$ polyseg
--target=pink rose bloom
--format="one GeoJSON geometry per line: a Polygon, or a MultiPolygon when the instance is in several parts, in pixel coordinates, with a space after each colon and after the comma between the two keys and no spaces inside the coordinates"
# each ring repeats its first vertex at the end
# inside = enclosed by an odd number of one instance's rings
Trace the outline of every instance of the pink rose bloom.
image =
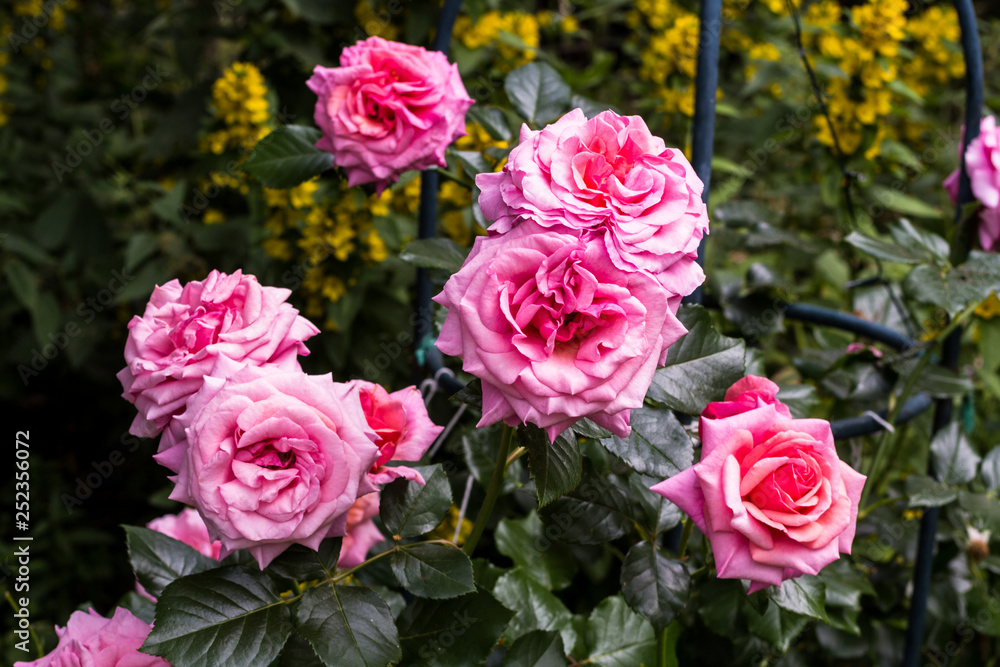
{"type": "Polygon", "coordinates": [[[125,351],[127,366],[116,375],[124,387],[123,397],[134,404],[139,412],[129,432],[140,437],[153,437],[164,429],[171,418],[183,410],[188,397],[200,389],[203,376],[211,370],[220,355],[257,365],[272,363],[298,369],[297,355],[309,354],[303,342],[320,331],[286,301],[291,292],[287,289],[261,286],[253,275],[243,275],[241,271],[229,275],[213,270],[204,281],[193,281],[182,286],[176,279],[155,288],[143,316],[131,319],[125,351]]]}
{"type": "Polygon", "coordinates": [[[340,67],[328,68],[317,65],[306,85],[318,96],[314,118],[324,135],[315,146],[333,154],[336,165],[345,169],[350,186],[374,182],[379,192],[406,171],[446,166],[445,149],[457,138],[465,135],[465,113],[472,104],[455,65],[442,53],[373,36],[345,49],[340,56],[340,67]]]}
{"type": "Polygon", "coordinates": [[[170,663],[162,658],[139,652],[139,647],[143,644],[151,630],[151,626],[136,617],[124,608],[116,608],[113,617],[109,620],[91,609],[87,612],[77,611],[72,613],[65,627],[56,626],[55,630],[59,639],[57,647],[45,657],[29,662],[16,662],[13,667],[170,667],[170,663]]]}
{"type": "MultiPolygon", "coordinates": [[[[997,127],[995,118],[990,115],[981,119],[980,134],[970,142],[965,154],[965,162],[972,193],[984,206],[980,213],[979,237],[981,246],[984,250],[996,252],[1000,250],[1000,131],[997,127]]],[[[957,201],[959,176],[959,170],[955,169],[943,183],[953,203],[957,201]]]]}
{"type": "Polygon", "coordinates": [[[691,293],[705,278],[696,260],[698,244],[708,228],[707,210],[701,198],[703,184],[680,150],[666,147],[662,139],[652,135],[640,116],[622,116],[607,110],[589,121],[578,108],[538,132],[522,127],[519,145],[513,149],[502,172],[478,174],[476,181],[481,190],[479,202],[485,217],[495,221],[489,231],[503,234],[525,219],[547,228],[560,226],[602,232],[612,262],[622,270],[646,269],[656,275],[673,297],[670,304],[675,313],[681,297],[691,293]]]}
{"type": "Polygon", "coordinates": [[[389,461],[418,461],[430,447],[443,429],[430,420],[420,392],[414,385],[390,394],[382,387],[368,381],[355,380],[343,385],[347,391],[355,390],[359,392],[361,403],[368,425],[376,434],[375,444],[379,449],[379,456],[370,473],[371,481],[375,484],[386,484],[399,477],[425,483],[419,472],[404,466],[386,466],[389,461]]]}
{"type": "Polygon", "coordinates": [[[546,430],[551,440],[584,416],[624,438],[630,433],[629,410],[641,407],[659,357],[687,331],[668,308],[669,295],[649,272],[622,269],[614,264],[600,235],[568,227],[544,229],[525,221],[501,236],[479,237],[461,270],[450,278],[435,300],[449,309],[437,346],[442,352],[462,358],[464,370],[480,378],[483,386],[483,415],[479,427],[502,420],[510,426],[530,422],[546,430]]]}
{"type": "Polygon", "coordinates": [[[386,540],[372,520],[379,512],[379,494],[369,494],[359,498],[350,509],[347,516],[346,533],[343,539],[338,564],[341,568],[351,568],[363,563],[371,547],[377,543],[386,540]]]}
{"type": "Polygon", "coordinates": [[[220,560],[221,543],[210,539],[207,527],[204,521],[194,508],[186,508],[176,515],[166,515],[153,520],[145,526],[149,529],[154,530],[184,543],[207,557],[220,560]]]}
{"type": "Polygon", "coordinates": [[[789,419],[783,412],[781,403],[758,394],[756,407],[749,409],[748,393],[767,390],[764,378],[750,378],[737,400],[709,405],[701,417],[702,461],[651,488],[679,506],[704,533],[712,546],[719,578],[748,579],[751,583],[750,592],[805,574],[813,575],[844,553],[850,553],[855,532],[860,495],[866,478],[838,459],[829,423],[818,419],[789,419]]]}
{"type": "Polygon", "coordinates": [[[211,374],[205,376],[202,389],[190,398],[187,410],[176,419],[185,430],[187,444],[171,479],[176,483],[170,498],[195,506],[206,523],[210,537],[222,542],[221,558],[238,549],[248,549],[262,567],[295,542],[315,550],[326,536],[344,536],[349,509],[358,497],[377,490],[367,476],[379,453],[365,420],[357,392],[339,392],[330,375],[312,376],[271,366],[251,366],[220,357],[211,374]]]}
{"type": "Polygon", "coordinates": [[[775,398],[779,390],[778,385],[766,378],[754,376],[746,376],[734,383],[726,393],[723,401],[708,404],[702,414],[702,419],[720,419],[750,411],[765,405],[773,405],[779,414],[790,419],[791,413],[787,406],[775,398]]]}

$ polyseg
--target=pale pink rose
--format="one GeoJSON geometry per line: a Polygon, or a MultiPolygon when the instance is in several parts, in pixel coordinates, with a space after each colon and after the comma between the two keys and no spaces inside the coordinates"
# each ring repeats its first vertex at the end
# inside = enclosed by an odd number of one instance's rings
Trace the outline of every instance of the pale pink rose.
{"type": "Polygon", "coordinates": [[[55,649],[44,657],[34,661],[14,663],[14,667],[170,667],[170,663],[162,658],[139,652],[139,647],[143,644],[151,630],[151,626],[133,615],[124,608],[116,608],[112,618],[105,618],[92,609],[87,612],[77,611],[72,613],[65,627],[56,626],[55,630],[59,640],[55,649]]]}
{"type": "Polygon", "coordinates": [[[207,528],[204,521],[194,508],[186,508],[177,514],[159,517],[149,522],[146,527],[182,542],[207,557],[220,560],[221,543],[210,539],[207,528]]]}
{"type": "Polygon", "coordinates": [[[367,476],[379,453],[364,417],[357,392],[345,393],[335,386],[330,375],[312,376],[271,366],[257,367],[220,357],[211,373],[205,376],[202,388],[189,399],[187,410],[176,419],[185,430],[187,445],[179,466],[170,498],[195,506],[206,523],[210,537],[222,542],[221,557],[239,549],[247,549],[263,568],[290,545],[298,543],[315,550],[326,536],[344,536],[348,511],[358,497],[377,490],[367,476]]]}
{"type": "Polygon", "coordinates": [[[614,265],[623,270],[645,269],[655,274],[672,296],[671,304],[675,313],[681,297],[687,295],[704,281],[704,273],[696,261],[698,244],[708,229],[707,210],[701,198],[703,184],[679,149],[666,147],[662,139],[652,135],[640,116],[622,116],[607,110],[590,120],[578,108],[537,132],[523,125],[518,146],[513,149],[502,172],[478,174],[476,181],[481,190],[479,202],[484,215],[495,222],[489,231],[503,234],[523,220],[531,220],[544,227],[564,226],[601,232],[614,265]]]}
{"type": "Polygon", "coordinates": [[[376,492],[360,497],[348,511],[346,530],[346,534],[343,539],[338,564],[341,568],[351,568],[363,563],[371,546],[386,539],[376,526],[373,519],[379,512],[379,496],[376,492]]]}
{"type": "Polygon", "coordinates": [[[479,237],[461,270],[450,278],[435,300],[449,309],[437,345],[442,352],[462,358],[464,370],[482,379],[483,413],[479,427],[502,420],[510,426],[530,422],[546,430],[551,440],[584,416],[622,437],[628,437],[630,409],[641,407],[659,357],[687,331],[668,308],[669,295],[649,272],[622,269],[614,264],[601,237],[593,232],[566,228],[545,229],[526,221],[501,236],[479,237]]]}
{"type": "Polygon", "coordinates": [[[390,394],[382,387],[374,383],[360,380],[354,380],[344,385],[345,389],[358,391],[368,425],[376,434],[375,444],[379,448],[380,454],[370,473],[371,481],[376,484],[386,484],[401,476],[424,484],[423,476],[417,471],[405,466],[386,466],[389,461],[418,461],[430,447],[443,430],[442,426],[435,425],[430,419],[419,390],[414,385],[390,394]]]}
{"type": "MultiPolygon", "coordinates": [[[[969,143],[965,155],[965,162],[973,196],[981,202],[984,208],[979,212],[979,237],[982,248],[988,251],[1000,251],[1000,131],[993,116],[988,116],[981,119],[980,134],[969,143]]],[[[959,170],[955,169],[948,177],[943,184],[952,202],[957,202],[959,178],[959,170]]]]}
{"type": "Polygon", "coordinates": [[[789,408],[775,397],[779,390],[778,385],[766,378],[755,376],[746,376],[734,383],[726,393],[723,401],[708,404],[701,415],[703,420],[708,419],[720,419],[750,411],[764,405],[773,405],[780,415],[791,419],[791,414],[789,408]]]}
{"type": "Polygon", "coordinates": [[[139,413],[130,428],[132,434],[143,437],[153,437],[164,429],[171,418],[183,410],[188,397],[200,389],[203,376],[211,370],[220,355],[257,365],[276,364],[298,369],[297,355],[309,354],[303,342],[320,331],[286,301],[291,292],[287,289],[261,286],[254,276],[239,271],[229,275],[213,270],[204,281],[193,281],[182,286],[176,279],[155,288],[143,316],[131,319],[125,350],[126,367],[116,375],[124,387],[123,397],[135,404],[139,413]]]}
{"type": "Polygon", "coordinates": [[[328,68],[317,65],[306,85],[318,96],[314,118],[324,135],[315,146],[333,154],[335,163],[347,172],[349,186],[375,182],[379,192],[406,171],[446,166],[445,149],[457,138],[465,135],[465,113],[472,104],[455,65],[442,53],[373,36],[345,49],[340,56],[340,67],[328,68]]]}
{"type": "Polygon", "coordinates": [[[739,407],[712,404],[706,410],[724,416],[718,419],[702,416],[700,427],[702,446],[701,462],[651,488],[686,512],[710,542],[719,578],[749,579],[751,592],[805,574],[813,575],[844,553],[849,554],[855,533],[859,499],[866,478],[838,459],[829,423],[818,419],[789,419],[776,404],[759,395],[757,407],[745,411],[744,391],[738,399],[739,407]]]}

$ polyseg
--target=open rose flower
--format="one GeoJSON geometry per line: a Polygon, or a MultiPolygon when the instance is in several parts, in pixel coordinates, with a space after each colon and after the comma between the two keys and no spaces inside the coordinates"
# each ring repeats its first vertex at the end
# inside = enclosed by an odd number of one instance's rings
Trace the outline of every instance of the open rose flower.
{"type": "Polygon", "coordinates": [[[112,618],[105,618],[92,609],[87,612],[77,611],[72,613],[65,627],[56,626],[55,630],[59,640],[55,650],[35,661],[14,663],[14,667],[170,667],[170,663],[162,658],[142,653],[138,650],[151,631],[152,627],[123,608],[116,608],[112,618]]]}
{"type": "Polygon", "coordinates": [[[371,481],[375,484],[385,484],[399,477],[425,483],[419,472],[408,467],[386,465],[391,461],[418,461],[430,447],[443,429],[430,420],[420,392],[414,385],[390,394],[381,385],[361,380],[355,380],[344,385],[345,390],[358,392],[367,423],[376,435],[375,443],[379,450],[379,456],[370,473],[371,481]]]}
{"type": "Polygon", "coordinates": [[[285,301],[291,292],[286,289],[261,286],[254,276],[238,271],[230,275],[213,270],[204,281],[193,281],[182,286],[176,279],[155,288],[143,316],[131,319],[125,350],[126,367],[116,375],[124,387],[123,397],[135,404],[138,413],[130,429],[131,434],[143,437],[153,437],[164,429],[172,417],[183,411],[188,397],[200,389],[203,375],[211,371],[219,355],[256,365],[273,364],[298,369],[297,355],[309,354],[303,342],[320,331],[285,301]]]}
{"type": "Polygon", "coordinates": [[[210,539],[207,527],[198,512],[192,508],[186,508],[177,514],[159,517],[149,522],[146,527],[161,533],[184,543],[207,557],[218,560],[220,557],[221,543],[210,539]]]}
{"type": "MultiPolygon", "coordinates": [[[[988,116],[981,119],[980,134],[969,142],[965,155],[965,163],[973,196],[981,202],[984,208],[979,213],[979,239],[983,250],[1000,252],[1000,131],[993,116],[988,116]]],[[[944,185],[953,203],[957,201],[960,171],[956,169],[945,181],[944,185]]]]}
{"type": "Polygon", "coordinates": [[[651,274],[643,271],[623,271],[612,261],[601,237],[585,230],[564,228],[542,229],[532,222],[523,222],[504,235],[478,238],[462,269],[450,278],[435,300],[449,310],[436,346],[444,353],[461,357],[464,370],[483,380],[483,414],[479,426],[502,420],[509,425],[530,422],[546,430],[551,440],[584,416],[624,438],[629,434],[629,409],[641,407],[659,358],[686,330],[668,308],[669,295],[651,274]]]}
{"type": "Polygon", "coordinates": [[[293,543],[301,544],[315,550],[326,536],[344,536],[349,510],[358,497],[376,490],[367,475],[379,455],[356,392],[345,394],[335,386],[330,375],[312,376],[271,366],[255,367],[220,357],[198,393],[190,397],[187,409],[178,419],[187,441],[173,478],[176,484],[170,498],[195,506],[205,521],[211,539],[222,541],[221,557],[239,549],[248,549],[262,568],[293,543]]]}
{"type": "Polygon", "coordinates": [[[345,49],[340,56],[340,67],[332,68],[317,66],[307,85],[318,97],[315,109],[315,121],[324,134],[315,146],[333,154],[336,165],[346,170],[349,186],[375,182],[379,192],[406,171],[446,166],[445,149],[457,138],[465,134],[465,113],[472,104],[455,65],[442,53],[373,36],[345,49]]]}
{"type": "Polygon", "coordinates": [[[857,521],[858,503],[866,478],[838,459],[829,423],[818,419],[789,419],[786,407],[774,398],[775,385],[764,378],[749,377],[740,381],[724,402],[709,404],[701,418],[702,461],[651,488],[685,511],[710,541],[719,577],[750,580],[750,592],[805,574],[813,575],[851,549],[857,521]]]}
{"type": "Polygon", "coordinates": [[[502,172],[479,174],[475,180],[481,191],[479,202],[485,216],[494,222],[489,231],[503,234],[526,219],[548,228],[564,226],[601,232],[613,263],[622,270],[645,269],[655,274],[673,297],[670,304],[675,312],[681,298],[703,283],[704,275],[696,260],[698,246],[708,227],[707,210],[701,198],[703,184],[679,149],[667,148],[661,139],[652,135],[640,116],[621,116],[611,111],[604,111],[589,121],[579,108],[537,132],[522,126],[519,145],[513,149],[502,172]]]}
{"type": "Polygon", "coordinates": [[[379,512],[379,494],[369,494],[359,498],[348,512],[346,527],[346,534],[343,539],[338,564],[340,568],[349,568],[354,567],[364,562],[368,552],[374,544],[385,540],[385,538],[376,526],[373,519],[379,512]]]}

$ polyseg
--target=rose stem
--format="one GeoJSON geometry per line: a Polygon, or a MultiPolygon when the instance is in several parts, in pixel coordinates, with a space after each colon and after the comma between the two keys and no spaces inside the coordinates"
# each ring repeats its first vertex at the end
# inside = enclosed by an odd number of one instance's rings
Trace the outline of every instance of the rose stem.
{"type": "Polygon", "coordinates": [[[471,556],[490,518],[505,477],[508,455],[513,437],[514,429],[505,424],[502,428],[501,442],[496,464],[486,495],[472,530],[464,545],[463,549],[466,554],[471,556]]]}
{"type": "Polygon", "coordinates": [[[689,518],[684,519],[684,527],[677,555],[677,560],[683,560],[685,556],[688,543],[693,530],[693,521],[689,518]]]}

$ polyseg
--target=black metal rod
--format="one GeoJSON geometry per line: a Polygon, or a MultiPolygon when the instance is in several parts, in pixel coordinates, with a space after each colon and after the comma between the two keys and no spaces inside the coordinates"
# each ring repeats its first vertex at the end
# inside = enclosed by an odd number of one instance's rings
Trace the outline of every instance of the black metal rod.
{"type": "MultiPolygon", "coordinates": [[[[884,422],[889,412],[884,410],[877,413],[882,420],[882,422],[870,415],[866,415],[838,420],[831,422],[831,428],[834,438],[839,440],[868,435],[876,433],[884,428],[884,422]]],[[[931,407],[933,400],[927,393],[921,393],[905,402],[894,423],[899,424],[913,419],[931,407]]]]}
{"type": "MultiPolygon", "coordinates": [[[[962,207],[973,200],[965,162],[965,155],[969,142],[979,135],[984,93],[982,56],[974,7],[971,0],[954,0],[961,30],[963,54],[966,68],[966,93],[965,132],[960,158],[960,175],[955,217],[956,227],[951,249],[952,263],[961,263],[967,257],[971,244],[971,222],[962,220],[962,207]]],[[[917,667],[920,661],[932,573],[932,566],[939,513],[939,508],[928,508],[922,518],[913,581],[913,587],[902,663],[903,667],[917,667]]],[[[957,371],[960,351],[961,327],[957,327],[943,343],[941,366],[957,371]]],[[[950,397],[936,400],[934,420],[934,433],[947,426],[952,421],[953,402],[950,397]]]]}
{"type": "MultiPolygon", "coordinates": [[[[692,133],[692,166],[704,185],[702,200],[707,204],[709,198],[716,111],[716,93],[718,86],[719,48],[722,25],[722,0],[704,0],[700,7],[700,28],[697,66],[695,82],[695,100],[692,133]]],[[[702,300],[702,287],[698,286],[691,294],[684,298],[685,303],[701,304],[702,300]]],[[[698,263],[703,266],[706,241],[703,237],[698,249],[698,263]]]]}
{"type": "Polygon", "coordinates": [[[836,328],[854,333],[883,343],[901,351],[909,349],[915,346],[916,342],[908,336],[883,325],[865,320],[853,315],[830,309],[806,304],[789,304],[783,312],[784,317],[788,318],[836,328]]]}

